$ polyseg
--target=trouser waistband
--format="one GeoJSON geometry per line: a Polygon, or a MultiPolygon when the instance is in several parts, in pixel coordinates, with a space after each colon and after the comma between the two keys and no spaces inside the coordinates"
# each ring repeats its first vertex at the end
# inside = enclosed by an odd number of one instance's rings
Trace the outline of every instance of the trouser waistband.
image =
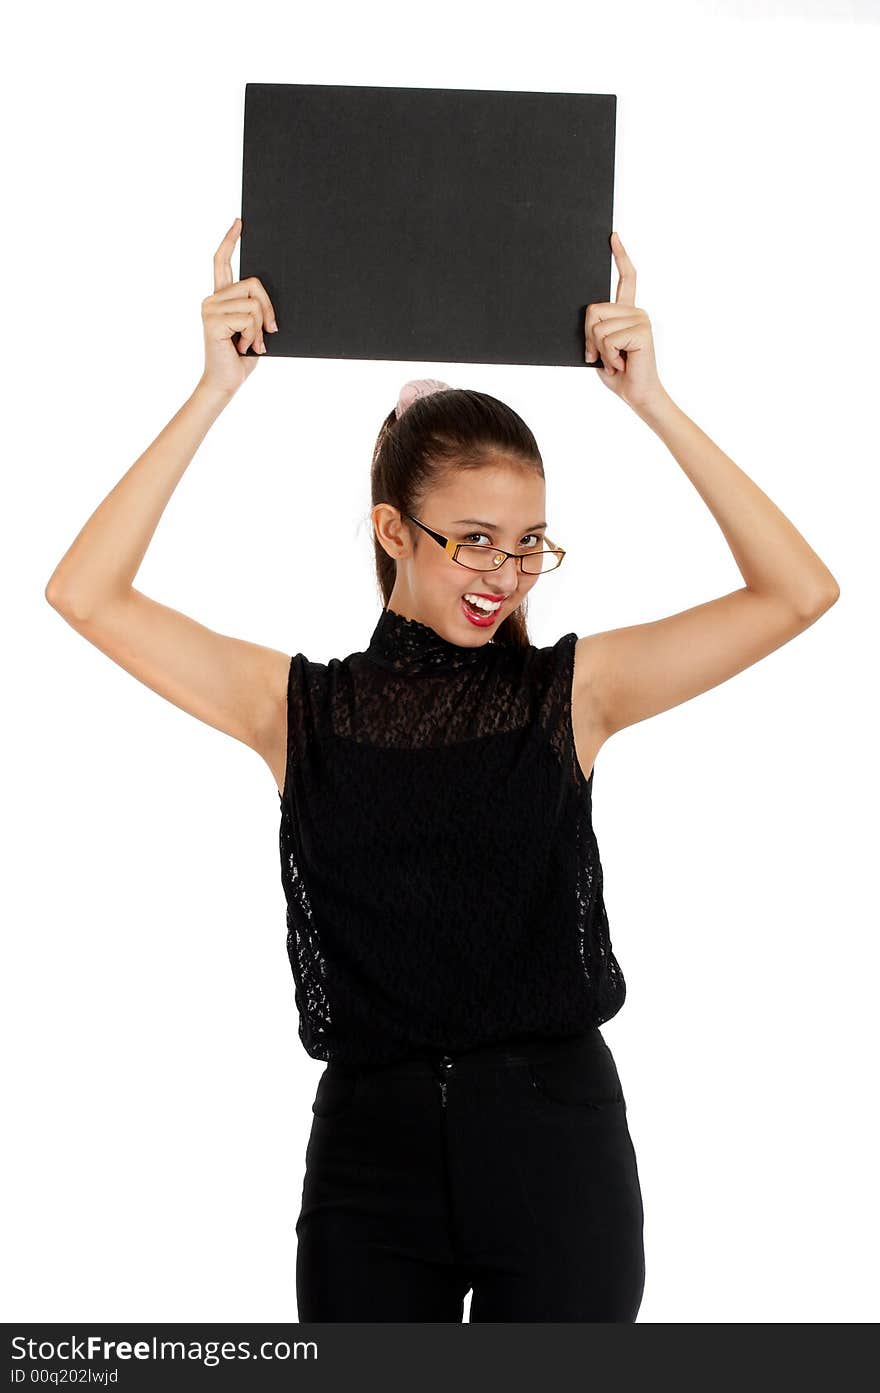
{"type": "Polygon", "coordinates": [[[437,1049],[425,1049],[405,1058],[378,1065],[358,1066],[331,1063],[330,1067],[339,1072],[393,1077],[411,1075],[427,1076],[455,1072],[468,1073],[505,1065],[520,1059],[537,1060],[545,1059],[561,1052],[589,1046],[602,1038],[598,1027],[594,1026],[572,1036],[556,1037],[510,1037],[502,1041],[461,1051],[437,1049]]]}

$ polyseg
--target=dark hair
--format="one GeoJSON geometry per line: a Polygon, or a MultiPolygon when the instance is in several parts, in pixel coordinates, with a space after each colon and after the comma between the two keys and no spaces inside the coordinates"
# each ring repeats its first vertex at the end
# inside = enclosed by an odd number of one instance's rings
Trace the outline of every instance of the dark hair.
{"type": "MultiPolygon", "coordinates": [[[[371,470],[371,506],[385,502],[405,513],[418,515],[422,501],[454,469],[478,469],[495,463],[498,456],[544,477],[543,461],[535,437],[518,413],[497,398],[475,390],[450,388],[417,398],[398,419],[393,409],[383,422],[374,451],[371,470]]],[[[523,602],[503,621],[494,636],[494,643],[519,648],[530,646],[523,602]]],[[[384,606],[390,597],[396,577],[396,563],[373,532],[376,574],[384,606]]],[[[432,541],[404,515],[401,520],[412,536],[414,548],[432,541]]]]}

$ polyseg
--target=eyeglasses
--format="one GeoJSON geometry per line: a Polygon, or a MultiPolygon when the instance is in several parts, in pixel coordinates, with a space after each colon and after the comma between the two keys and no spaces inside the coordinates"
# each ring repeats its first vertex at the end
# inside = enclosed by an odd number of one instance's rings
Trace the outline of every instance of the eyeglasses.
{"type": "Polygon", "coordinates": [[[403,514],[441,545],[454,561],[468,569],[476,571],[495,571],[510,558],[518,561],[521,571],[526,574],[542,574],[558,567],[566,554],[565,549],[557,547],[546,536],[541,540],[550,544],[548,548],[537,548],[518,553],[511,553],[500,548],[479,544],[461,544],[433,530],[409,513],[403,514]]]}

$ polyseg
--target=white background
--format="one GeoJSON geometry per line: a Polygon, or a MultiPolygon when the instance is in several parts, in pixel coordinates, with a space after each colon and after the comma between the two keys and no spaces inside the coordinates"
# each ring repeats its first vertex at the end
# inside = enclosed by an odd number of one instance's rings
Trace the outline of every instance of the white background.
{"type": "MultiPolygon", "coordinates": [[[[624,1010],[603,1028],[622,1077],[645,1203],[646,1284],[640,1322],[876,1321],[877,896],[872,870],[876,825],[878,226],[876,195],[878,5],[833,3],[331,5],[220,3],[18,8],[2,61],[7,207],[2,233],[6,315],[4,801],[4,1320],[295,1320],[295,1232],[314,1091],[322,1066],[298,1042],[278,854],[278,798],[270,771],[252,751],[159,698],[68,627],[44,600],[45,581],[87,517],[189,396],[202,370],[201,299],[212,291],[212,254],[240,208],[243,101],[246,81],[616,93],[618,101],[614,223],[639,273],[636,300],[651,316],[661,379],[674,399],[783,509],[839,580],[840,602],[804,634],[719,688],[610,739],[595,764],[594,807],[613,942],[629,987],[624,1010]]],[[[406,378],[429,374],[506,399],[533,427],[546,463],[549,534],[570,550],[564,570],[532,592],[529,623],[535,643],[658,618],[734,589],[743,581],[714,519],[660,440],[587,369],[266,358],[214,425],[172,498],[137,577],[137,587],[218,630],[322,661],[365,647],[379,612],[369,528],[369,461],[377,430],[406,378]]]]}

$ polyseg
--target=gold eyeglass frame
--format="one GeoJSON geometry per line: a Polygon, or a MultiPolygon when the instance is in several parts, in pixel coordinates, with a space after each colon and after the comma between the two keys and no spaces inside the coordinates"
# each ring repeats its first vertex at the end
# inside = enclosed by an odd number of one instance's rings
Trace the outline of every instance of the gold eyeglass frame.
{"type": "Polygon", "coordinates": [[[551,544],[542,548],[540,552],[511,553],[501,548],[487,546],[483,544],[459,543],[430,528],[407,511],[402,514],[416,524],[437,542],[450,556],[458,564],[477,573],[487,573],[501,568],[505,561],[500,561],[496,566],[488,568],[467,567],[467,563],[458,560],[458,552],[464,547],[479,547],[507,559],[512,558],[519,563],[519,569],[522,574],[540,576],[560,567],[567,550],[553,544],[550,538],[545,535],[544,541],[551,544]],[[546,571],[526,572],[521,562],[526,556],[541,555],[545,552],[551,552],[559,558],[555,566],[551,567],[546,571]]]}

